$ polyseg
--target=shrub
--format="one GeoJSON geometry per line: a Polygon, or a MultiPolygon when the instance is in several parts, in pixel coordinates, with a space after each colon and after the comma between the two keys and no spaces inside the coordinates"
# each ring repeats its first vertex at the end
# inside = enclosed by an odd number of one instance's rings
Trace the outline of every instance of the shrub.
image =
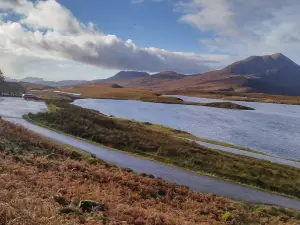
{"type": "Polygon", "coordinates": [[[59,204],[63,206],[66,206],[70,204],[71,203],[64,198],[65,197],[59,196],[54,196],[53,199],[59,204]]]}
{"type": "Polygon", "coordinates": [[[62,216],[64,214],[68,214],[72,213],[79,216],[82,215],[83,215],[79,210],[69,207],[64,207],[60,209],[59,212],[62,216]]]}
{"type": "Polygon", "coordinates": [[[72,152],[70,156],[71,159],[78,160],[78,161],[82,160],[82,155],[80,153],[73,151],[72,152]]]}

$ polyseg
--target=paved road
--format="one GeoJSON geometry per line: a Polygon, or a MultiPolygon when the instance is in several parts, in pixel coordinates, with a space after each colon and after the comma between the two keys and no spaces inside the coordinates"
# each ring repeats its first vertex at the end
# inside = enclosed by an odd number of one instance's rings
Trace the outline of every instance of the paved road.
{"type": "Polygon", "coordinates": [[[119,167],[130,168],[139,173],[150,173],[157,177],[160,177],[168,181],[177,183],[177,184],[189,186],[191,188],[206,193],[213,193],[217,195],[226,197],[237,200],[242,200],[251,202],[275,205],[296,209],[300,211],[300,201],[261,191],[251,188],[200,175],[180,169],[165,165],[152,161],[136,157],[119,152],[114,151],[99,147],[99,146],[82,141],[32,124],[22,119],[22,113],[28,113],[28,110],[34,110],[31,112],[38,112],[38,109],[43,110],[47,109],[42,103],[34,102],[25,102],[20,99],[10,99],[10,98],[0,102],[0,115],[12,122],[23,125],[27,128],[51,139],[77,148],[83,151],[91,153],[106,161],[121,166],[119,167]],[[11,110],[17,110],[14,112],[8,113],[11,110]],[[29,109],[23,107],[29,105],[29,109]]]}

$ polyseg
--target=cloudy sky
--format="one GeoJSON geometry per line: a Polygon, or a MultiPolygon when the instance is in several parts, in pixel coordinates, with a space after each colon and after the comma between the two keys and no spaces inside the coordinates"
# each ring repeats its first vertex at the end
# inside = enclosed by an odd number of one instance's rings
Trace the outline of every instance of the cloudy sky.
{"type": "Polygon", "coordinates": [[[188,74],[199,73],[214,69],[218,69],[237,60],[253,55],[263,55],[281,52],[300,65],[300,0],[253,0],[249,1],[241,0],[87,0],[83,1],[75,0],[42,0],[38,1],[24,0],[0,0],[0,67],[4,72],[6,76],[17,78],[29,76],[36,76],[51,80],[74,79],[96,79],[108,77],[120,70],[136,70],[152,72],[171,70],[188,74]]]}

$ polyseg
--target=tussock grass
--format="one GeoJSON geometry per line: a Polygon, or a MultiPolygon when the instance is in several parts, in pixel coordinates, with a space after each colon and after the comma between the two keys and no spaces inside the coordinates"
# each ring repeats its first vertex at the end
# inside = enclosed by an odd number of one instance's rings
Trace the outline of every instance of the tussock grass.
{"type": "Polygon", "coordinates": [[[238,202],[208,194],[202,194],[191,190],[185,187],[165,182],[160,179],[134,173],[114,167],[110,167],[104,163],[90,164],[84,154],[79,160],[71,158],[72,152],[21,127],[2,120],[0,124],[0,212],[0,224],[11,225],[38,225],[43,224],[54,225],[69,224],[67,225],[84,224],[91,225],[98,224],[159,225],[206,224],[297,224],[300,215],[294,211],[276,207],[261,206],[238,202]],[[85,198],[105,204],[104,211],[89,213],[81,211],[77,204],[85,198]]]}

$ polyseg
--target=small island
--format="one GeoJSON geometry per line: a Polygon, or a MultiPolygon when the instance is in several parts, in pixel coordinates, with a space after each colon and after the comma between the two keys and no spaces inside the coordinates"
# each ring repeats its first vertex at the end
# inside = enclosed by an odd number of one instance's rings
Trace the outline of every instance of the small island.
{"type": "Polygon", "coordinates": [[[151,102],[169,104],[174,104],[191,105],[208,107],[221,108],[227,109],[242,110],[254,110],[253,108],[241,105],[231,102],[217,102],[205,103],[193,102],[185,101],[180,98],[171,96],[144,96],[135,100],[138,100],[146,102],[151,102]]]}
{"type": "Polygon", "coordinates": [[[253,108],[245,106],[230,102],[214,102],[210,103],[197,103],[200,104],[202,106],[212,107],[221,108],[229,109],[242,110],[254,110],[253,108]]]}

